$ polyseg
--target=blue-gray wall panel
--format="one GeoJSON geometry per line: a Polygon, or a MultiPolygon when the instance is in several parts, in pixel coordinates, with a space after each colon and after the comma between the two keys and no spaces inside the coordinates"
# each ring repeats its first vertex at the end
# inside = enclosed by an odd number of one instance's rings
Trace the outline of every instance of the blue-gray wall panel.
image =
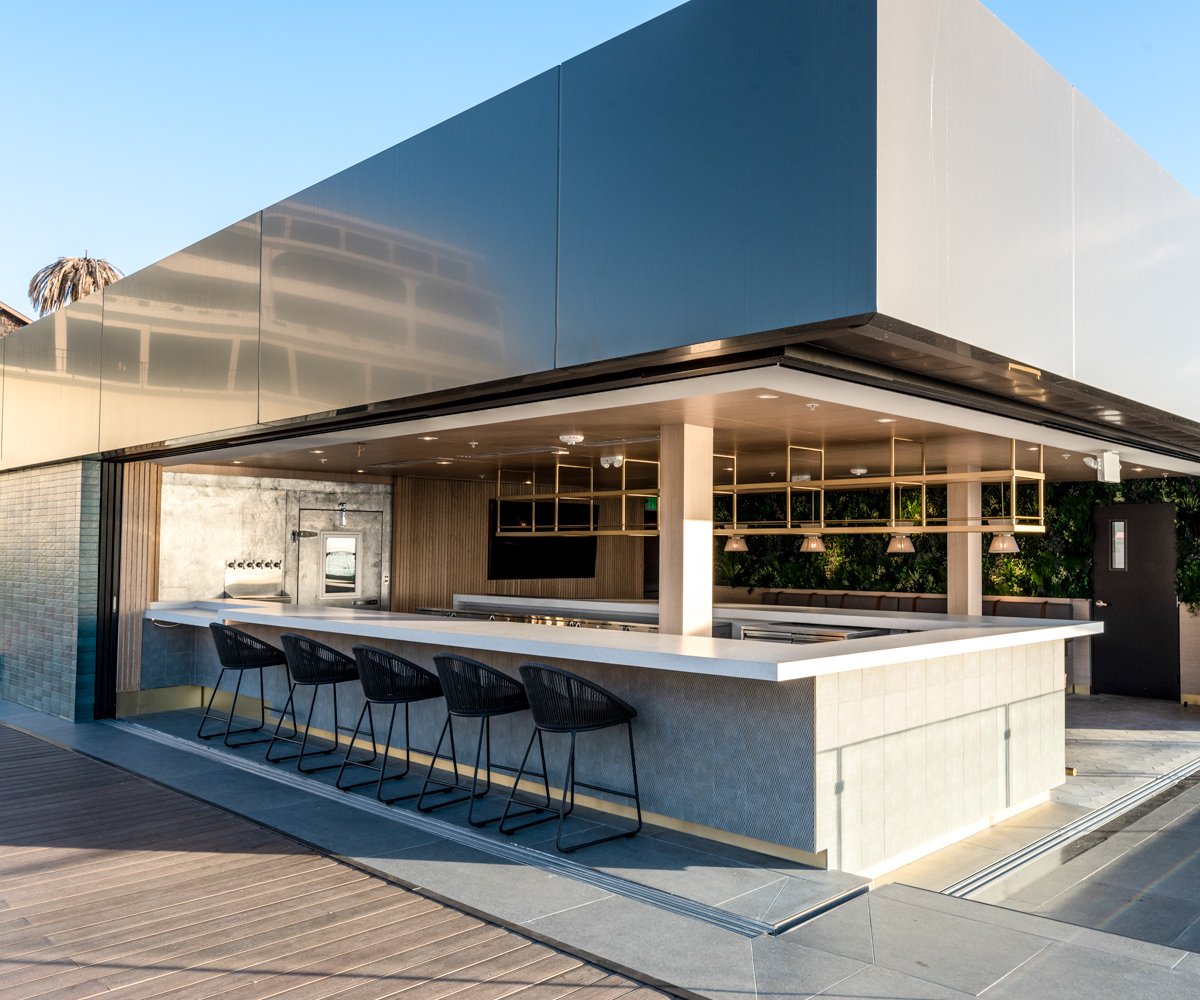
{"type": "Polygon", "coordinates": [[[63,718],[88,721],[93,715],[98,568],[100,465],[92,460],[0,474],[0,650],[0,697],[63,718]]]}
{"type": "Polygon", "coordinates": [[[567,366],[872,311],[874,306],[875,252],[876,10],[874,0],[696,0],[562,65],[561,231],[558,366],[567,366]]]}
{"type": "Polygon", "coordinates": [[[101,391],[100,448],[119,448],[252,425],[257,421],[260,233],[256,214],[120,281],[104,290],[103,382],[101,391]]]}
{"type": "Polygon", "coordinates": [[[492,380],[554,367],[558,74],[555,69],[310,188],[264,212],[263,289],[262,420],[274,420],[492,380]]]}

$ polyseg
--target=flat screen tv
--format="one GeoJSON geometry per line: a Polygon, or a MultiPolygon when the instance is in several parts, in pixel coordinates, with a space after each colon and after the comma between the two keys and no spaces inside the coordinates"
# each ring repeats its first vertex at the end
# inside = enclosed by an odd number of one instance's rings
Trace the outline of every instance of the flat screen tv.
{"type": "MultiPolygon", "coordinates": [[[[491,580],[532,579],[595,578],[597,542],[596,536],[509,535],[497,536],[498,515],[503,514],[502,520],[505,525],[528,524],[535,515],[538,524],[552,524],[554,517],[553,501],[537,501],[536,505],[530,501],[502,501],[490,500],[489,504],[488,525],[489,540],[487,578],[491,580]]],[[[570,505],[560,504],[559,525],[570,524],[572,515],[581,526],[586,526],[586,506],[580,504],[570,505]]]]}

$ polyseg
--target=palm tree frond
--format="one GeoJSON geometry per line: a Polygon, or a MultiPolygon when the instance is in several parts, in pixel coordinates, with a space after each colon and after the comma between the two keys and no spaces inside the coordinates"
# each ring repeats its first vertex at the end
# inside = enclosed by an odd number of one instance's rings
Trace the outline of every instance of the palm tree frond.
{"type": "Polygon", "coordinates": [[[123,277],[122,272],[105,260],[84,257],[60,257],[57,261],[42,268],[31,279],[28,290],[30,300],[40,317],[82,298],[113,283],[123,277]]]}

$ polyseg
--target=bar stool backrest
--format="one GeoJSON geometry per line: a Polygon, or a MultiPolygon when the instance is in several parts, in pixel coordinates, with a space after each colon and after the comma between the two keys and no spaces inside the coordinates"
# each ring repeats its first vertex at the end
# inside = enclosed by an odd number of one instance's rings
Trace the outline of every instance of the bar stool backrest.
{"type": "Polygon", "coordinates": [[[394,653],[367,645],[355,645],[353,649],[364,693],[368,700],[379,702],[408,702],[428,699],[441,696],[442,690],[438,677],[430,671],[394,653]]]}
{"type": "Polygon", "coordinates": [[[622,699],[591,681],[568,671],[542,664],[524,664],[520,668],[533,716],[538,727],[545,730],[567,732],[602,728],[631,720],[637,716],[636,710],[622,699]]]}
{"type": "Polygon", "coordinates": [[[355,660],[335,649],[313,639],[293,633],[282,633],[280,637],[285,652],[290,673],[293,681],[303,684],[321,684],[357,679],[358,673],[355,660]]]}
{"type": "Polygon", "coordinates": [[[245,669],[287,664],[284,652],[276,647],[250,634],[222,623],[212,622],[209,625],[219,660],[224,668],[231,669],[245,669]]]}
{"type": "Polygon", "coordinates": [[[469,716],[487,716],[520,710],[529,707],[524,688],[520,682],[481,662],[456,654],[435,654],[434,659],[449,711],[454,715],[469,716]]]}

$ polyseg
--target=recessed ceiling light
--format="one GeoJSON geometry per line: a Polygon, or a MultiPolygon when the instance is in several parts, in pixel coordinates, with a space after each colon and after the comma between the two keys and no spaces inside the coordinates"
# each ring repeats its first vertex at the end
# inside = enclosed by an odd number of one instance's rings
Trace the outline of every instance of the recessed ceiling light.
{"type": "Polygon", "coordinates": [[[894,418],[889,418],[886,417],[882,418],[876,418],[876,422],[883,424],[893,423],[897,420],[894,418]]]}
{"type": "Polygon", "coordinates": [[[724,467],[723,471],[730,472],[734,471],[733,467],[731,466],[729,467],[724,467]]]}
{"type": "Polygon", "coordinates": [[[532,481],[530,480],[525,480],[524,483],[526,485],[532,485],[532,481]]]}
{"type": "Polygon", "coordinates": [[[420,436],[419,440],[427,442],[431,442],[439,439],[435,436],[426,435],[424,436],[420,436]]]}
{"type": "Polygon", "coordinates": [[[436,461],[436,464],[440,465],[445,466],[452,464],[452,460],[446,459],[441,459],[436,461]]]}
{"type": "Polygon", "coordinates": [[[771,399],[775,399],[779,398],[777,394],[767,393],[757,393],[757,398],[765,400],[771,399]]]}
{"type": "Polygon", "coordinates": [[[1031,452],[1035,452],[1039,450],[1039,446],[1029,446],[1026,450],[1031,452]]]}
{"type": "Polygon", "coordinates": [[[320,455],[325,453],[323,449],[311,449],[310,454],[320,455]]]}
{"type": "Polygon", "coordinates": [[[361,474],[365,473],[365,469],[356,469],[356,474],[361,474]]]}
{"type": "Polygon", "coordinates": [[[232,460],[232,464],[243,464],[243,460],[232,460]]]}
{"type": "Polygon", "coordinates": [[[555,449],[550,453],[557,456],[563,456],[570,455],[569,451],[565,449],[555,449]]]}
{"type": "Polygon", "coordinates": [[[584,435],[576,433],[565,433],[559,435],[559,439],[564,445],[573,446],[582,443],[584,439],[584,435]]]}
{"type": "Polygon", "coordinates": [[[1144,467],[1132,467],[1132,471],[1135,472],[1140,472],[1144,471],[1144,467]]]}

